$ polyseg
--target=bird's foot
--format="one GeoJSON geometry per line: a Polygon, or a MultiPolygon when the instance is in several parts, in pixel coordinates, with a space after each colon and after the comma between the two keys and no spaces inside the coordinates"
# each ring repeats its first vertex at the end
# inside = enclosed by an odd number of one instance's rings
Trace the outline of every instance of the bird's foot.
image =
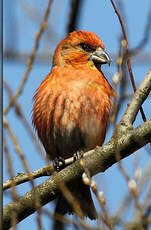
{"type": "Polygon", "coordinates": [[[82,150],[80,151],[76,151],[78,152],[74,153],[73,157],[74,159],[74,161],[79,160],[83,157],[84,152],[82,150]]]}
{"type": "Polygon", "coordinates": [[[55,158],[53,163],[55,168],[56,168],[57,171],[59,171],[64,168],[65,164],[65,162],[64,158],[60,157],[57,157],[55,158]]]}

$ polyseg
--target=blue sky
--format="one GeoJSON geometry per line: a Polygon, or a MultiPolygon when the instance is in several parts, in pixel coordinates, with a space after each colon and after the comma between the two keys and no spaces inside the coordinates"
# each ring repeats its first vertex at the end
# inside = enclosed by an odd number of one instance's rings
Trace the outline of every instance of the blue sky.
{"type": "MultiPolygon", "coordinates": [[[[4,49],[10,45],[17,51],[28,54],[30,53],[34,45],[35,34],[38,29],[43,17],[47,1],[36,0],[36,5],[34,0],[14,0],[13,6],[9,7],[10,1],[6,0],[4,3],[4,49]],[[30,17],[34,17],[33,11],[29,13],[27,6],[34,8],[39,16],[39,22],[32,21],[30,17]],[[15,24],[12,31],[8,35],[8,27],[10,28],[10,23],[15,24]]],[[[32,97],[37,87],[51,69],[51,56],[60,40],[66,35],[66,26],[69,14],[68,0],[58,1],[60,0],[54,0],[51,7],[51,12],[48,21],[50,26],[47,34],[42,37],[38,53],[49,51],[48,61],[40,63],[35,62],[22,95],[19,97],[18,101],[21,105],[26,118],[31,125],[32,97]]],[[[121,28],[117,17],[111,5],[110,1],[102,0],[84,0],[82,6],[78,26],[78,30],[86,30],[95,32],[103,41],[107,52],[118,55],[119,47],[119,39],[121,35],[121,28]]],[[[126,26],[129,44],[129,48],[134,48],[142,39],[150,6],[151,8],[150,0],[139,1],[134,0],[132,1],[123,1],[124,11],[127,19],[126,26]]],[[[104,173],[95,176],[99,189],[104,191],[107,202],[107,206],[111,214],[113,214],[127,191],[127,186],[121,174],[118,169],[117,165],[114,165],[104,173]]],[[[30,168],[32,171],[44,166],[45,163],[38,153],[28,134],[18,118],[16,117],[13,109],[11,109],[7,117],[12,129],[17,137],[30,168]]],[[[20,84],[26,68],[26,62],[17,62],[13,60],[4,60],[4,79],[9,83],[14,93],[20,84]]],[[[132,62],[132,66],[133,72],[137,87],[150,67],[150,63],[136,63],[132,62]]],[[[15,175],[19,172],[24,172],[22,164],[15,151],[10,138],[6,134],[10,151],[15,175]]],[[[29,228],[33,229],[37,229],[36,216],[32,214],[18,225],[18,229],[21,230],[29,228]]],[[[139,151],[139,167],[143,169],[150,162],[150,156],[143,148],[139,151]]],[[[131,178],[133,178],[133,167],[135,154],[123,160],[123,165],[127,170],[131,178]]],[[[103,69],[110,83],[112,84],[111,78],[116,71],[116,63],[113,61],[110,67],[104,65],[103,69]]],[[[17,187],[18,194],[22,195],[32,187],[26,183],[17,187]]],[[[150,109],[151,103],[149,98],[143,107],[147,118],[151,119],[150,109]]],[[[45,230],[50,228],[51,220],[43,215],[43,226],[45,230]]],[[[129,99],[123,103],[118,119],[119,121],[126,108],[129,99]]],[[[4,181],[9,178],[6,166],[6,159],[4,155],[4,181]]],[[[108,130],[105,142],[107,142],[112,134],[113,130],[112,124],[108,130]]],[[[143,52],[151,53],[151,40],[144,48],[143,52]]],[[[140,114],[133,125],[137,126],[142,122],[140,114]]],[[[4,109],[8,102],[8,99],[4,91],[4,109]]],[[[4,196],[4,205],[10,201],[9,196],[4,196]]],[[[127,88],[127,92],[132,93],[133,91],[131,85],[127,88]]],[[[45,177],[35,181],[38,184],[46,179],[45,177]]],[[[48,204],[49,209],[52,210],[53,204],[48,204]]],[[[95,207],[98,207],[97,202],[95,207]]]]}

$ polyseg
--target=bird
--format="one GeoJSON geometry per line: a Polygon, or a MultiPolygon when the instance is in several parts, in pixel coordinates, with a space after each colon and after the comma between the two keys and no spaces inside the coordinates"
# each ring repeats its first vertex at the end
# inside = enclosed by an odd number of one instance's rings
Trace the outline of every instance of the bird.
{"type": "MultiPolygon", "coordinates": [[[[105,137],[111,109],[112,105],[112,99],[115,95],[114,89],[111,86],[101,70],[101,66],[104,64],[110,64],[111,60],[104,48],[104,43],[95,33],[82,30],[78,30],[70,33],[59,43],[54,53],[51,71],[44,79],[36,91],[33,98],[34,102],[32,120],[34,126],[50,160],[56,162],[60,159],[64,160],[68,158],[73,157],[75,153],[82,151],[87,151],[103,144],[105,137]]],[[[91,195],[89,186],[85,185],[81,178],[69,187],[70,191],[79,203],[80,207],[83,212],[84,216],[88,217],[93,220],[97,218],[97,214],[91,195]]],[[[58,198],[56,205],[55,212],[62,215],[74,213],[73,207],[68,202],[62,194],[58,198]]]]}

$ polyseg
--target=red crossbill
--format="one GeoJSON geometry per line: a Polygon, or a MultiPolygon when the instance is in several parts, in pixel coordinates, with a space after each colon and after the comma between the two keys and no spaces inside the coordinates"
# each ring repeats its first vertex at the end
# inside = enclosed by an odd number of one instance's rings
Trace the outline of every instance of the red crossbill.
{"type": "MultiPolygon", "coordinates": [[[[110,59],[108,55],[104,50],[104,45],[102,41],[97,35],[92,32],[82,31],[76,31],[71,33],[64,39],[60,43],[56,49],[53,59],[52,67],[51,71],[42,82],[36,92],[34,97],[33,116],[33,123],[38,133],[39,138],[43,144],[46,152],[52,161],[60,157],[64,159],[68,158],[78,151],[86,151],[101,145],[105,138],[106,130],[111,108],[111,96],[114,96],[114,91],[106,79],[100,68],[102,64],[110,63],[110,59]]],[[[91,219],[96,219],[97,215],[90,193],[89,187],[83,184],[82,179],[74,183],[71,189],[69,188],[73,195],[76,197],[85,216],[87,216],[91,219]]],[[[56,210],[59,214],[73,213],[72,208],[62,196],[60,196],[57,201],[56,210]]]]}

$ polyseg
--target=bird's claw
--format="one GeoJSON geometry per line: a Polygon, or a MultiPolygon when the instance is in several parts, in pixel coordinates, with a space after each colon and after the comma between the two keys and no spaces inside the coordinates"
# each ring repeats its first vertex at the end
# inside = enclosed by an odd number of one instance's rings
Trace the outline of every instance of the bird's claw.
{"type": "Polygon", "coordinates": [[[60,171],[63,167],[64,169],[65,163],[65,162],[64,158],[60,157],[56,157],[54,160],[54,167],[55,167],[57,171],[60,171]]]}
{"type": "Polygon", "coordinates": [[[73,157],[74,161],[78,160],[82,158],[84,153],[83,151],[76,151],[78,152],[74,153],[73,157]]]}

